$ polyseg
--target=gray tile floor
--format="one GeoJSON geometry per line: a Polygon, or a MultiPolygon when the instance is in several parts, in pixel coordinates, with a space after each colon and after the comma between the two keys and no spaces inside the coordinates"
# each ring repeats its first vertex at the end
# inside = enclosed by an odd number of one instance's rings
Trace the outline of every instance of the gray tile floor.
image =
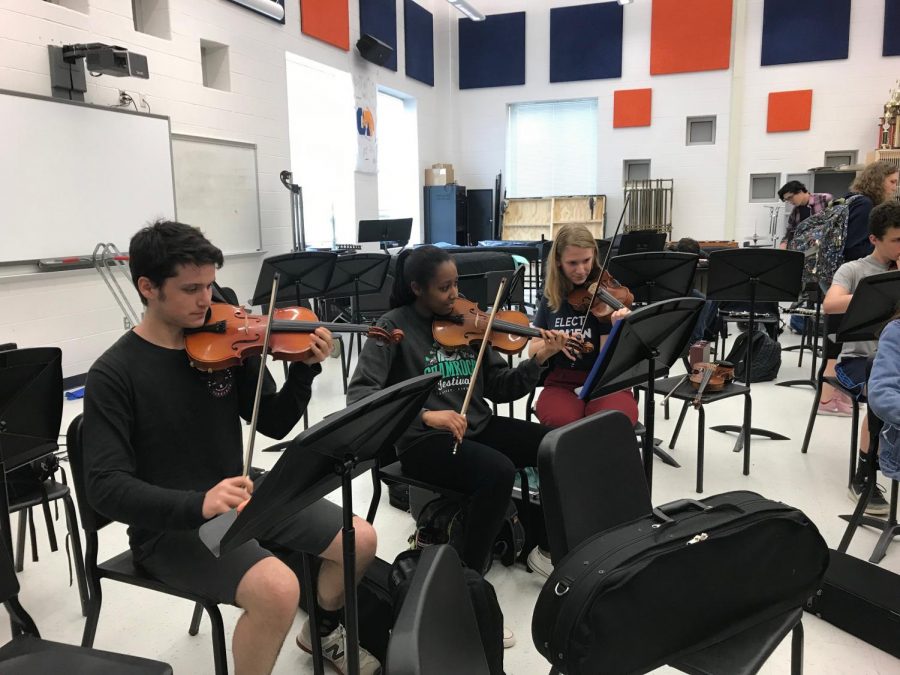
{"type": "MultiPolygon", "coordinates": [[[[799,451],[813,394],[809,387],[785,388],[766,383],[753,386],[753,424],[789,435],[790,441],[753,440],[751,476],[741,474],[741,456],[732,452],[734,437],[707,431],[706,443],[705,496],[734,489],[750,489],[801,508],[815,521],[831,547],[837,546],[844,528],[838,516],[853,509],[845,488],[850,419],[825,417],[818,419],[809,453],[803,456],[799,451]]],[[[212,664],[208,622],[204,621],[196,638],[187,634],[192,607],[187,602],[119,584],[107,583],[95,646],[169,661],[178,673],[211,673],[212,664]]],[[[46,537],[39,531],[40,562],[28,561],[20,578],[22,600],[46,638],[78,644],[83,627],[76,588],[69,586],[65,552],[49,553],[46,537]]],[[[807,674],[873,674],[900,673],[900,661],[809,615],[804,618],[806,637],[805,665],[807,674]]],[[[519,642],[504,655],[508,675],[546,674],[550,667],[534,649],[530,636],[531,615],[542,580],[520,567],[507,568],[495,564],[488,577],[496,587],[507,625],[514,630],[519,642]]],[[[656,462],[653,501],[657,503],[694,496],[696,413],[690,411],[674,454],[683,465],[679,470],[656,462]]],[[[389,506],[385,494],[375,523],[379,536],[379,556],[389,561],[405,547],[414,525],[409,516],[389,506]]],[[[324,374],[316,381],[310,415],[313,422],[344,406],[338,360],[327,361],[324,374]]],[[[287,640],[276,667],[276,673],[312,673],[310,659],[293,645],[293,635],[287,640]]],[[[707,408],[707,425],[741,422],[740,396],[707,408]]],[[[127,544],[124,526],[112,525],[101,536],[101,557],[119,553],[127,544]]],[[[790,640],[781,645],[763,669],[764,673],[789,673],[790,640]]],[[[858,531],[849,552],[867,558],[878,537],[871,531],[858,531]]],[[[807,377],[809,372],[807,359],[802,370],[796,367],[796,353],[786,353],[779,380],[807,377]]],[[[371,496],[371,483],[364,477],[354,483],[354,499],[358,511],[364,512],[371,496]]],[[[658,408],[656,436],[668,441],[677,417],[677,402],[667,422],[658,408]]],[[[891,547],[881,566],[900,573],[900,542],[891,547]]],[[[81,402],[65,403],[64,425],[81,411],[81,402]]],[[[238,609],[224,607],[223,612],[229,637],[238,609]]],[[[277,457],[261,452],[254,463],[268,468],[277,457]]],[[[8,624],[1,622],[0,639],[8,639],[8,624]]],[[[56,526],[58,534],[65,530],[62,520],[56,526]]],[[[43,517],[37,516],[38,528],[43,528],[43,517]]],[[[521,401],[516,416],[524,417],[521,401]]],[[[783,345],[796,339],[782,336],[783,345]]],[[[302,619],[298,616],[294,628],[298,631],[302,619]]],[[[265,438],[256,445],[265,448],[265,438]]]]}

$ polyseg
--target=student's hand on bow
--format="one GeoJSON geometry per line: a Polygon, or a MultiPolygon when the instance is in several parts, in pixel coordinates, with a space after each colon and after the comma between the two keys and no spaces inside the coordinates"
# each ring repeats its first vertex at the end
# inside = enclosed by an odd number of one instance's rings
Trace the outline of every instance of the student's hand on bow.
{"type": "Polygon", "coordinates": [[[467,418],[455,411],[449,410],[444,410],[440,411],[426,411],[422,413],[422,420],[428,427],[449,431],[458,442],[462,442],[467,426],[467,418]]]}
{"type": "Polygon", "coordinates": [[[202,514],[204,518],[209,519],[215,516],[226,512],[241,505],[248,500],[253,491],[253,482],[248,476],[237,476],[224,479],[207,491],[204,497],[202,508],[202,514]]]}
{"type": "Polygon", "coordinates": [[[631,309],[624,307],[613,312],[610,317],[611,325],[614,325],[615,323],[631,313],[631,309]]]}

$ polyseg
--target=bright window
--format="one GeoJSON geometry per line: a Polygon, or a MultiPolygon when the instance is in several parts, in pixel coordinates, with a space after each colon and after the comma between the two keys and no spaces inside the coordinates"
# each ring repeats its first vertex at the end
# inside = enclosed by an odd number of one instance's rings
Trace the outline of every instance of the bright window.
{"type": "Polygon", "coordinates": [[[508,111],[507,153],[506,170],[507,193],[509,197],[533,197],[590,194],[597,193],[598,118],[597,99],[573,100],[510,104],[508,111]]]}
{"type": "MultiPolygon", "coordinates": [[[[330,247],[335,243],[348,244],[356,241],[354,170],[356,159],[356,123],[351,79],[350,74],[289,53],[287,57],[287,72],[291,167],[294,182],[302,187],[305,237],[307,246],[330,247]]],[[[289,198],[287,191],[281,190],[286,204],[289,198]]]]}
{"type": "Polygon", "coordinates": [[[419,225],[420,197],[418,173],[418,141],[416,101],[380,89],[377,94],[377,112],[376,129],[378,148],[378,212],[381,219],[413,217],[411,243],[419,243],[419,225]]]}

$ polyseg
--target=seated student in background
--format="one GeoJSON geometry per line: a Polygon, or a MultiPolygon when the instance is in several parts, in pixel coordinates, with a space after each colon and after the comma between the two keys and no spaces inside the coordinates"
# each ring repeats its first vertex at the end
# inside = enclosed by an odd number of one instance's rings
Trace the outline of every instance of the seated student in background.
{"type": "MultiPolygon", "coordinates": [[[[591,232],[583,225],[570,225],[560,228],[548,254],[544,292],[533,323],[536,328],[580,335],[585,342],[590,342],[594,348],[589,354],[576,355],[568,348],[564,348],[550,360],[550,371],[546,377],[536,405],[537,416],[541,423],[553,427],[559,427],[603,410],[619,410],[628,416],[633,425],[638,417],[638,405],[629,389],[588,401],[580,400],[574,390],[583,385],[611,328],[611,321],[602,322],[591,314],[585,323],[585,313],[575,310],[567,301],[567,297],[573,289],[585,287],[598,278],[600,265],[596,243],[591,232]]],[[[546,349],[545,339],[533,338],[529,346],[529,354],[536,355],[546,349]]],[[[621,308],[609,317],[613,323],[627,314],[630,310],[621,308]]]]}
{"type": "MultiPolygon", "coordinates": [[[[134,562],[165,583],[244,610],[235,627],[233,639],[234,670],[238,675],[270,673],[299,606],[299,583],[293,571],[270,552],[271,547],[313,553],[322,559],[318,582],[319,627],[325,658],[340,672],[345,672],[344,628],[340,625],[343,602],[342,510],[323,498],[289,520],[275,543],[250,541],[217,559],[200,540],[198,528],[209,519],[232,510],[250,497],[255,484],[243,474],[242,419],[250,421],[261,358],[249,357],[243,365],[208,373],[192,367],[184,348],[184,330],[204,325],[217,269],[223,265],[223,254],[193,226],[161,221],[136,233],[129,247],[131,277],[146,311],[140,323],[109,348],[89,370],[84,401],[84,464],[88,502],[105,517],[127,524],[134,562]]],[[[311,353],[305,360],[292,364],[280,392],[267,373],[259,408],[258,431],[282,439],[297,423],[311,398],[311,384],[332,348],[331,334],[321,326],[312,335],[311,353]]],[[[375,556],[376,536],[372,526],[355,516],[358,578],[375,556]]],[[[360,672],[369,675],[381,673],[377,659],[360,649],[360,672]]],[[[312,647],[308,620],[297,637],[298,645],[308,652],[312,647]]]]}
{"type": "Polygon", "coordinates": [[[794,207],[788,219],[785,234],[779,245],[783,249],[791,247],[794,231],[797,225],[811,216],[823,212],[833,197],[830,193],[809,193],[805,185],[798,181],[794,180],[788,182],[779,189],[778,194],[779,199],[783,202],[792,204],[794,207]]]}
{"type": "MultiPolygon", "coordinates": [[[[713,341],[715,337],[719,302],[706,300],[706,296],[694,287],[689,295],[705,300],[704,307],[699,316],[690,340],[690,345],[702,340],[713,341]]],[[[699,242],[689,237],[682,237],[675,244],[671,246],[671,250],[678,252],[691,253],[697,255],[702,259],[708,259],[708,254],[700,246],[699,242]]]]}
{"type": "Polygon", "coordinates": [[[871,254],[874,246],[870,240],[869,218],[873,208],[892,199],[896,195],[900,173],[895,165],[883,160],[868,164],[854,180],[846,199],[856,195],[862,195],[851,203],[849,209],[844,251],[844,261],[852,261],[871,254]]]}
{"type": "MultiPolygon", "coordinates": [[[[379,319],[378,325],[389,330],[402,329],[405,338],[399,344],[383,345],[369,339],[365,344],[348,387],[347,400],[349,405],[382,388],[427,373],[441,373],[441,378],[418,418],[395,445],[405,474],[469,495],[461,559],[477,572],[484,570],[508,507],[517,468],[536,466],[538,446],[549,428],[538,424],[492,414],[490,402],[511,402],[528,394],[536,385],[546,362],[566,345],[566,333],[545,330],[543,346],[513,369],[501,355],[488,348],[475,385],[467,416],[460,415],[478,353],[471,346],[449,351],[435,341],[431,329],[435,317],[449,316],[458,297],[458,276],[455,262],[447,252],[434,246],[424,246],[399,254],[390,302],[392,309],[379,319]],[[460,442],[456,455],[451,451],[455,441],[460,442]]],[[[528,560],[540,556],[536,548],[528,560]]]]}
{"type": "Polygon", "coordinates": [[[885,328],[879,337],[878,350],[867,385],[867,398],[869,407],[884,423],[879,442],[879,464],[882,472],[886,477],[900,481],[900,313],[885,328]]]}
{"type": "MultiPolygon", "coordinates": [[[[869,221],[870,241],[874,249],[871,254],[863,258],[845,263],[838,269],[823,302],[823,310],[829,314],[842,314],[846,311],[861,280],[869,276],[895,269],[900,258],[900,203],[891,201],[873,208],[869,221]]],[[[834,373],[841,383],[859,398],[865,397],[867,359],[875,354],[878,342],[872,341],[844,342],[834,373]]],[[[851,498],[857,499],[864,489],[868,456],[868,421],[863,418],[859,444],[859,459],[857,473],[850,487],[851,498]]],[[[826,401],[824,390],[819,405],[820,413],[829,414],[829,410],[840,410],[849,405],[835,397],[826,401]]],[[[888,504],[877,490],[870,500],[867,512],[876,514],[887,513],[888,504]]]]}

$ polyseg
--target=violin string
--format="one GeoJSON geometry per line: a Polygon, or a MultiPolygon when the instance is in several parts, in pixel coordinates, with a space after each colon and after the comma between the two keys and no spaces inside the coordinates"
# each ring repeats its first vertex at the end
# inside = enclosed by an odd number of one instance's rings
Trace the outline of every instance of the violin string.
{"type": "MultiPolygon", "coordinates": [[[[600,281],[607,266],[611,256],[613,245],[621,227],[631,198],[631,191],[627,191],[625,197],[620,217],[606,253],[597,278],[595,287],[585,312],[582,323],[582,327],[587,326],[587,321],[591,313],[591,309],[600,289],[600,281]]],[[[613,306],[617,303],[621,305],[618,301],[611,303],[608,302],[608,298],[606,293],[602,292],[601,296],[608,305],[613,306]]],[[[609,299],[616,300],[610,296],[609,299]]]]}

